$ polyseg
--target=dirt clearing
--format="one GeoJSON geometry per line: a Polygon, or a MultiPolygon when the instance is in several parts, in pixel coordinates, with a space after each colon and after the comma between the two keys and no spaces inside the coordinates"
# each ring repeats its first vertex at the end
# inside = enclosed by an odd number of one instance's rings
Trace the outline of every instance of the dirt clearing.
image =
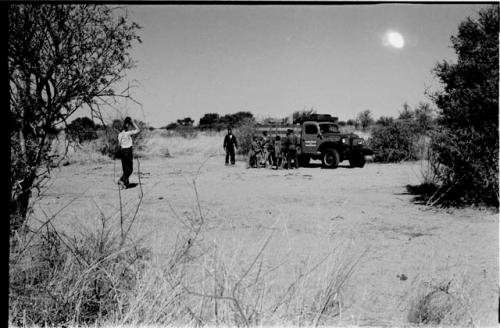
{"type": "MultiPolygon", "coordinates": [[[[494,325],[498,314],[498,214],[491,210],[471,209],[434,209],[413,203],[413,195],[407,193],[406,186],[420,184],[420,163],[386,164],[368,164],[362,169],[353,169],[343,166],[333,170],[310,167],[291,170],[247,169],[245,163],[240,161],[234,166],[225,167],[222,155],[207,157],[187,154],[170,158],[141,159],[141,180],[144,199],[132,233],[137,237],[143,238],[152,249],[158,261],[168,252],[183,229],[182,218],[203,216],[205,221],[202,243],[215,245],[234,268],[245,268],[271,234],[271,239],[265,249],[263,269],[273,273],[272,284],[278,288],[284,286],[304,263],[313,265],[335,250],[335,261],[355,261],[355,266],[343,292],[343,309],[336,319],[343,323],[377,325],[407,323],[410,302],[424,286],[436,286],[449,283],[462,290],[462,302],[467,302],[468,314],[477,325],[494,325]]],[[[50,216],[72,201],[58,216],[57,223],[69,231],[75,231],[98,223],[99,211],[118,214],[119,204],[117,187],[114,182],[121,173],[120,162],[111,163],[66,166],[57,171],[44,197],[35,205],[35,217],[41,217],[41,208],[50,216]]],[[[133,209],[138,201],[141,190],[139,186],[122,192],[125,211],[133,209]]],[[[131,182],[138,182],[136,167],[131,182]]]]}

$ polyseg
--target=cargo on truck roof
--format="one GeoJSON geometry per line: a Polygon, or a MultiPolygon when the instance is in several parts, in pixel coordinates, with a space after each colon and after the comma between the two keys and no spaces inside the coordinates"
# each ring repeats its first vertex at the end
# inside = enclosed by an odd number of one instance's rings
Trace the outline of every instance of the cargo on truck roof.
{"type": "Polygon", "coordinates": [[[334,123],[338,122],[338,117],[334,117],[329,114],[312,114],[310,115],[301,117],[297,119],[297,123],[301,124],[304,122],[308,121],[325,122],[330,122],[334,123]]]}

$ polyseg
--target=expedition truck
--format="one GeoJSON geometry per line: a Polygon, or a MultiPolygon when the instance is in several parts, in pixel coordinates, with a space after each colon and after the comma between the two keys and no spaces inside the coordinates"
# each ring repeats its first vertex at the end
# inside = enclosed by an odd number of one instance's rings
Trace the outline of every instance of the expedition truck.
{"type": "Polygon", "coordinates": [[[257,127],[257,131],[262,132],[267,130],[268,136],[272,138],[279,134],[282,139],[286,136],[287,129],[292,129],[294,134],[299,137],[300,143],[298,151],[299,166],[306,166],[310,161],[310,159],[321,160],[323,167],[330,168],[337,168],[341,161],[348,160],[351,167],[363,167],[365,164],[365,155],[371,155],[374,153],[365,146],[365,140],[354,133],[344,134],[339,131],[338,123],[338,118],[327,114],[315,114],[303,118],[296,125],[273,124],[261,125],[257,127]]]}

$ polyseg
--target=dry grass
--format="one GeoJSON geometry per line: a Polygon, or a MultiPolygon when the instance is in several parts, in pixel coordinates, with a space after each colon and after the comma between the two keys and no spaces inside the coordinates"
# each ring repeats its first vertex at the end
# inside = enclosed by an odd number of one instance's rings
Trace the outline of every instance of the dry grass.
{"type": "MultiPolygon", "coordinates": [[[[178,239],[174,246],[162,260],[151,258],[141,262],[141,267],[134,267],[129,276],[133,283],[112,297],[114,304],[105,316],[98,318],[98,324],[107,327],[221,326],[317,326],[343,324],[343,314],[352,304],[349,280],[356,271],[359,259],[364,256],[363,250],[354,248],[355,244],[342,242],[328,250],[328,255],[323,258],[309,258],[299,263],[282,257],[279,263],[271,262],[272,254],[268,244],[273,241],[273,234],[263,236],[250,244],[241,244],[233,248],[225,248],[220,244],[204,240],[205,219],[198,201],[195,217],[180,217],[188,229],[178,239]]],[[[465,279],[450,278],[434,279],[427,278],[414,280],[405,300],[407,320],[411,323],[477,325],[472,294],[475,288],[465,279]]],[[[200,134],[191,140],[175,135],[166,135],[159,131],[153,131],[150,139],[146,137],[145,156],[159,156],[161,149],[167,149],[172,156],[191,154],[208,154],[222,150],[222,134],[200,134]]],[[[114,275],[117,265],[129,265],[116,255],[116,251],[104,252],[108,246],[91,241],[101,240],[104,231],[94,226],[82,234],[80,249],[88,249],[91,254],[114,254],[109,258],[118,259],[118,263],[101,266],[95,271],[100,275],[86,275],[86,279],[116,283],[119,279],[114,275]]],[[[80,272],[76,270],[76,257],[67,248],[63,270],[51,276],[48,286],[55,286],[64,294],[66,290],[63,282],[69,281],[80,272]]],[[[104,215],[114,227],[108,236],[119,236],[118,214],[112,213],[104,215]]],[[[127,245],[141,248],[139,241],[127,245]]],[[[78,284],[69,290],[78,291],[78,284]]],[[[87,292],[90,284],[83,284],[87,292]]],[[[100,256],[89,259],[95,262],[100,256]]]]}
{"type": "Polygon", "coordinates": [[[192,155],[209,156],[215,154],[220,154],[224,151],[222,146],[224,135],[222,132],[217,134],[206,132],[199,132],[192,136],[185,137],[185,136],[167,131],[159,130],[147,132],[142,149],[135,151],[137,155],[145,158],[164,157],[188,155],[192,155]]]}
{"type": "Polygon", "coordinates": [[[293,269],[294,274],[288,275],[284,280],[283,271],[265,264],[266,248],[272,235],[260,241],[257,251],[253,245],[247,245],[247,254],[223,251],[216,245],[198,245],[201,255],[178,263],[174,266],[158,264],[152,266],[146,271],[134,293],[129,296],[131,306],[118,325],[185,325],[232,326],[297,325],[315,326],[334,323],[340,318],[344,307],[348,306],[346,285],[361,255],[347,252],[345,248],[332,249],[329,256],[314,263],[303,263],[293,269]]]}
{"type": "Polygon", "coordinates": [[[128,237],[129,226],[134,223],[140,203],[134,208],[109,214],[101,212],[100,225],[81,226],[79,233],[61,233],[52,222],[55,217],[46,217],[44,222],[26,238],[18,241],[17,247],[11,250],[11,289],[9,310],[11,325],[25,326],[36,325],[73,325],[150,326],[191,326],[206,325],[222,326],[300,325],[315,326],[329,324],[341,319],[342,313],[349,304],[347,283],[363,254],[350,244],[342,243],[329,250],[324,258],[308,260],[291,268],[286,259],[278,264],[267,261],[268,247],[273,237],[273,232],[251,244],[229,249],[204,239],[206,220],[197,197],[196,176],[193,183],[197,204],[197,217],[187,216],[182,219],[186,228],[161,262],[150,256],[140,243],[128,237]]]}
{"type": "Polygon", "coordinates": [[[90,163],[94,164],[111,163],[112,159],[107,156],[102,154],[97,150],[101,147],[100,144],[102,141],[98,139],[93,141],[83,143],[79,145],[74,143],[68,150],[65,161],[63,161],[63,165],[78,164],[86,164],[90,163]]]}
{"type": "MultiPolygon", "coordinates": [[[[204,157],[211,156],[224,153],[222,145],[224,136],[223,132],[218,133],[210,132],[197,132],[187,135],[169,131],[161,130],[155,130],[153,131],[143,131],[141,137],[140,143],[135,146],[134,152],[138,157],[143,158],[173,157],[187,155],[198,155],[204,157]]],[[[105,139],[101,134],[100,138],[80,144],[68,141],[62,132],[57,139],[52,142],[52,154],[57,157],[62,165],[82,164],[94,164],[111,163],[112,159],[101,153],[104,148],[105,139]]]]}

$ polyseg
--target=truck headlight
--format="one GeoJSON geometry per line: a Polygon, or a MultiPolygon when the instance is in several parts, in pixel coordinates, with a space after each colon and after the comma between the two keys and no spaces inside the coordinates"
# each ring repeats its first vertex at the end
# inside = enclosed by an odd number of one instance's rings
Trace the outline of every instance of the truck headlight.
{"type": "Polygon", "coordinates": [[[362,139],[358,139],[357,144],[360,145],[364,144],[364,140],[362,139]]]}
{"type": "Polygon", "coordinates": [[[341,140],[343,144],[346,144],[347,143],[347,139],[346,138],[342,138],[341,140]]]}

